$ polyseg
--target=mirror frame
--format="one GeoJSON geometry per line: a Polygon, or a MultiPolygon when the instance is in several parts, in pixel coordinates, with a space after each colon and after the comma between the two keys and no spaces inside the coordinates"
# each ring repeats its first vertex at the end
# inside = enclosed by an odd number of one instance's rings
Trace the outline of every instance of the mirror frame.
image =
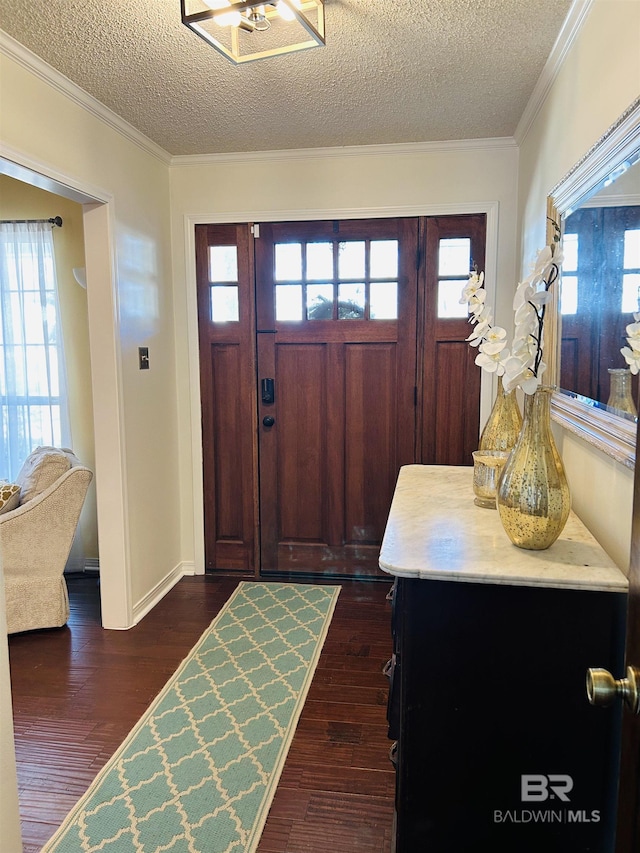
{"type": "MultiPolygon", "coordinates": [[[[562,228],[563,217],[597,191],[608,177],[626,160],[640,154],[640,96],[632,104],[553,189],[548,198],[547,211],[548,221],[547,242],[551,243],[557,227],[562,228]]],[[[554,421],[630,469],[635,468],[637,423],[626,419],[605,410],[592,406],[580,399],[556,391],[552,396],[551,413],[554,421]]],[[[554,288],[551,309],[553,319],[548,328],[551,333],[548,340],[549,369],[555,383],[559,385],[559,344],[561,339],[558,288],[554,288]]]]}

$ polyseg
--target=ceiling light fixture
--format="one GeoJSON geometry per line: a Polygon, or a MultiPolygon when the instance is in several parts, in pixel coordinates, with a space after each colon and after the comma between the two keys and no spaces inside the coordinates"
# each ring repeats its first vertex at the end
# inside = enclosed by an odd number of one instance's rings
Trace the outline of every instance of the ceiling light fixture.
{"type": "Polygon", "coordinates": [[[181,0],[182,22],[236,65],[252,61],[325,45],[324,16],[324,0],[275,0],[269,3],[240,0],[181,0]]]}

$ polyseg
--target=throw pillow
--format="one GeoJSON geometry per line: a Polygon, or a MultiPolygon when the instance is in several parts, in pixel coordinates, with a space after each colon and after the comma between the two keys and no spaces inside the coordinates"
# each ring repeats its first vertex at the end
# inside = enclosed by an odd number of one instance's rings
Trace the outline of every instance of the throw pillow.
{"type": "Polygon", "coordinates": [[[17,483],[21,486],[20,503],[23,504],[32,499],[49,487],[64,473],[72,466],[67,456],[62,450],[52,447],[38,447],[26,459],[16,479],[17,483]]]}
{"type": "Polygon", "coordinates": [[[12,484],[4,481],[0,486],[0,514],[6,513],[20,505],[20,497],[21,487],[17,484],[12,484]]]}

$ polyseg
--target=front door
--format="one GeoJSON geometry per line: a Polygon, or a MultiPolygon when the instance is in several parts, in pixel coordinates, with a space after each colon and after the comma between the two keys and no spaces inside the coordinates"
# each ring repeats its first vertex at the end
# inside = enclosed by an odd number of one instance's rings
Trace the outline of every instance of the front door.
{"type": "Polygon", "coordinates": [[[263,224],[256,244],[261,564],[262,572],[321,572],[326,574],[377,575],[379,548],[399,467],[415,460],[415,419],[417,252],[418,223],[415,218],[390,220],[263,224]]]}
{"type": "MultiPolygon", "coordinates": [[[[623,717],[619,793],[618,806],[618,820],[616,853],[636,853],[640,848],[640,715],[625,709],[623,717]]],[[[631,552],[629,582],[629,600],[627,616],[626,665],[640,669],[640,432],[639,430],[636,448],[636,457],[631,552]]]]}
{"type": "Polygon", "coordinates": [[[442,217],[230,225],[200,225],[195,228],[200,357],[206,570],[252,575],[282,573],[378,576],[378,553],[399,468],[407,463],[471,465],[479,434],[480,371],[474,364],[475,350],[464,341],[469,332],[465,306],[458,303],[471,266],[484,267],[485,217],[481,214],[442,217]]]}

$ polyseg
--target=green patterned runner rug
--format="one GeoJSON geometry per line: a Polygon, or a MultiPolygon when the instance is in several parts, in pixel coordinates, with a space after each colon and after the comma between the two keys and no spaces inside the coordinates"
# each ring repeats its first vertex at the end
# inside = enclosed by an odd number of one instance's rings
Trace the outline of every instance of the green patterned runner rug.
{"type": "Polygon", "coordinates": [[[257,846],[331,620],[340,587],[291,584],[242,582],[180,667],[44,848],[43,853],[77,853],[81,851],[161,853],[251,853],[257,846]]]}

